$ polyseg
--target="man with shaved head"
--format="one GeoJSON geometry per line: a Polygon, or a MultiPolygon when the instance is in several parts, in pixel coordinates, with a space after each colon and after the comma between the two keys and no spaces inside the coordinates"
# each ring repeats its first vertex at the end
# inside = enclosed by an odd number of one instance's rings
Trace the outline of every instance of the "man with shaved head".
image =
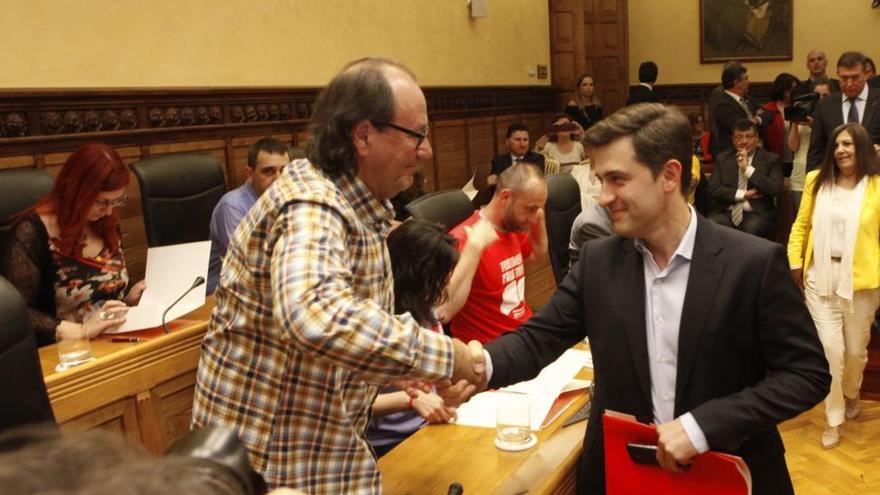
{"type": "Polygon", "coordinates": [[[834,92],[840,91],[839,82],[835,79],[829,77],[826,71],[828,61],[826,55],[822,50],[817,49],[813,49],[807,54],[806,65],[810,75],[802,81],[795,91],[796,95],[806,94],[814,91],[816,81],[827,77],[831,84],[831,91],[834,92]]]}
{"type": "Polygon", "coordinates": [[[318,97],[310,126],[314,141],[307,159],[295,160],[248,212],[231,241],[215,298],[215,308],[203,345],[197,375],[193,415],[194,425],[220,425],[234,430],[248,448],[250,462],[271,487],[294,487],[310,494],[380,493],[381,485],[375,457],[364,436],[372,404],[380,387],[402,377],[435,382],[451,379],[457,385],[440,387],[441,396],[458,401],[484,379],[484,354],[478,342],[468,345],[421,327],[409,314],[393,316],[393,280],[385,242],[393,216],[389,199],[412,184],[417,162],[432,158],[425,98],[409,69],[390,60],[370,58],[347,65],[318,97]]]}
{"type": "Polygon", "coordinates": [[[547,255],[548,244],[544,219],[544,208],[547,198],[547,187],[540,169],[533,164],[523,162],[512,165],[499,174],[494,194],[488,205],[457,226],[450,232],[458,241],[459,250],[470,249],[467,242],[472,227],[483,221],[489,222],[496,231],[498,238],[483,249],[476,267],[462,262],[455,268],[450,282],[449,293],[448,314],[440,315],[445,321],[451,318],[451,334],[459,339],[489,342],[505,332],[513,330],[531,316],[532,312],[524,297],[524,263],[542,258],[547,255]]]}

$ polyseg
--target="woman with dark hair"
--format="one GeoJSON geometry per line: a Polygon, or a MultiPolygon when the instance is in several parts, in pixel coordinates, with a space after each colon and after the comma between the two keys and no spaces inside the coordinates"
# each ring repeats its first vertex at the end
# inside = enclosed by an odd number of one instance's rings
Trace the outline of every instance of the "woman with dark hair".
{"type": "Polygon", "coordinates": [[[603,109],[600,100],[594,95],[595,91],[594,80],[590,75],[584,74],[579,79],[576,86],[573,99],[567,105],[564,110],[564,113],[572,117],[581,127],[585,131],[597,122],[603,118],[603,109]]]}
{"type": "MultiPolygon", "coordinates": [[[[392,230],[386,241],[391,261],[394,282],[395,314],[409,313],[425,329],[441,332],[439,313],[444,312],[440,308],[448,299],[447,287],[454,268],[459,261],[456,240],[439,225],[411,218],[392,230]]],[[[378,456],[382,456],[427,423],[445,423],[455,416],[456,400],[447,398],[447,403],[433,391],[427,392],[402,383],[382,389],[373,404],[373,417],[365,435],[378,456]]],[[[468,244],[473,243],[479,249],[462,249],[461,263],[476,264],[483,246],[497,238],[493,227],[487,221],[473,226],[469,231],[468,244]]],[[[471,395],[472,389],[464,392],[463,396],[471,395]]]]}
{"type": "Polygon", "coordinates": [[[800,83],[796,76],[788,73],[781,73],[775,79],[771,87],[770,101],[761,106],[773,114],[773,119],[764,129],[765,149],[778,155],[780,162],[786,170],[790,170],[793,157],[787,142],[791,123],[784,119],[784,109],[792,104],[792,93],[800,83]]]}
{"type": "Polygon", "coordinates": [[[33,206],[15,215],[8,246],[0,260],[0,271],[20,292],[28,304],[30,320],[40,346],[47,345],[62,337],[85,336],[92,338],[108,329],[117,327],[124,323],[124,307],[137,304],[144,287],[143,281],[129,288],[129,281],[122,250],[119,220],[114,210],[125,202],[125,188],[129,181],[129,172],[118,153],[111,147],[99,144],[87,144],[76,150],[67,160],[56,177],[52,191],[33,206]]]}
{"type": "Polygon", "coordinates": [[[801,204],[789,238],[788,255],[793,278],[804,291],[807,306],[812,316],[825,351],[832,379],[830,392],[825,401],[827,425],[822,437],[822,447],[829,449],[839,445],[844,421],[856,419],[860,411],[859,394],[865,366],[871,325],[880,300],[880,161],[868,133],[860,124],[850,123],[839,126],[833,131],[820,169],[807,174],[801,204]]]}

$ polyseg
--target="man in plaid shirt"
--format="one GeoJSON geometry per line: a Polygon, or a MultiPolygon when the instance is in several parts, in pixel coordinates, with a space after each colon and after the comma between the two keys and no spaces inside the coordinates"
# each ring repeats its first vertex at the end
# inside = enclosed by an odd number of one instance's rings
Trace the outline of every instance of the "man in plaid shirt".
{"type": "Polygon", "coordinates": [[[372,403],[380,387],[403,377],[448,385],[445,396],[456,403],[484,381],[484,353],[476,341],[468,345],[420,327],[409,315],[393,316],[393,279],[384,241],[394,215],[388,200],[411,185],[417,162],[432,158],[425,99],[411,72],[397,63],[382,59],[363,59],[350,64],[333,79],[317,101],[310,126],[314,141],[308,160],[295,160],[260,198],[233,234],[221,273],[212,320],[203,342],[192,415],[194,425],[218,424],[234,429],[248,447],[251,462],[271,487],[289,486],[314,494],[378,493],[382,490],[375,459],[364,437],[372,403]]]}

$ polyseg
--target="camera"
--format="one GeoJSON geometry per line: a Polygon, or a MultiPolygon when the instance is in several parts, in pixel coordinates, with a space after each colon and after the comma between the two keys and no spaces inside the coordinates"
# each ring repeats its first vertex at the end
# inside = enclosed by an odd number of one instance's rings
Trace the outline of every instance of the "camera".
{"type": "Polygon", "coordinates": [[[794,98],[792,105],[784,109],[784,119],[793,122],[803,122],[807,121],[809,116],[811,116],[817,102],[820,98],[820,95],[816,93],[812,92],[800,95],[794,98]]]}

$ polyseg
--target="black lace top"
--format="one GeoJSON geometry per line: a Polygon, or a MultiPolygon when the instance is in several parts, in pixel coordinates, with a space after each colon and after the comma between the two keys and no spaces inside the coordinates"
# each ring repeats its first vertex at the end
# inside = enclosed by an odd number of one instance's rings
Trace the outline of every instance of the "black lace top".
{"type": "Polygon", "coordinates": [[[36,214],[19,221],[13,226],[8,243],[0,260],[0,271],[19,291],[27,303],[31,324],[40,346],[55,343],[55,329],[61,320],[81,322],[88,318],[104,300],[123,299],[128,283],[128,276],[121,248],[111,257],[107,248],[94,258],[63,256],[55,247],[55,239],[50,239],[44,225],[36,214]]]}

